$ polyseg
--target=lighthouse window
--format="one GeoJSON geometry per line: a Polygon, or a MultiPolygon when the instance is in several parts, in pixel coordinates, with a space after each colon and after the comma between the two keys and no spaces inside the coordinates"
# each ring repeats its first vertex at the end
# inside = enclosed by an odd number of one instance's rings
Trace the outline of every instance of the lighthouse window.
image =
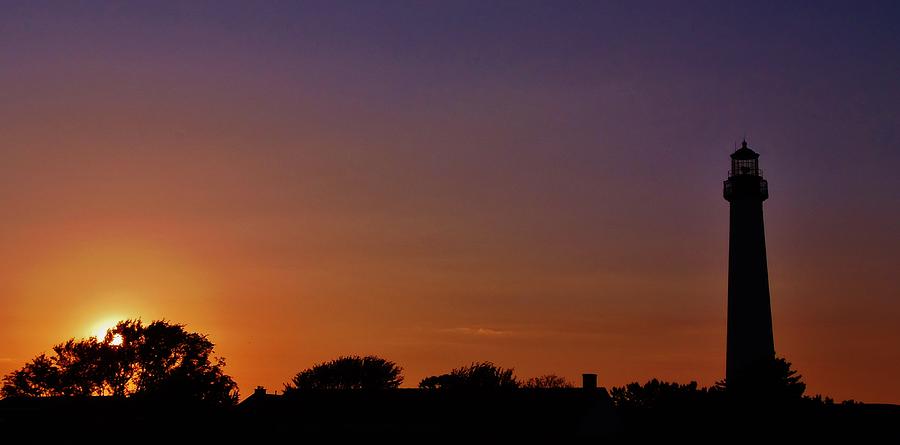
{"type": "Polygon", "coordinates": [[[757,160],[732,160],[732,175],[759,175],[758,166],[757,160]]]}

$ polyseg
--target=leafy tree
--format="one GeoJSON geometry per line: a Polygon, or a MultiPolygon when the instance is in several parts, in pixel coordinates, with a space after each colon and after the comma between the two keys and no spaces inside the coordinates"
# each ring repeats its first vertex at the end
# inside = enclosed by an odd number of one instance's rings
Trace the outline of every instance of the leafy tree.
{"type": "Polygon", "coordinates": [[[289,395],[299,390],[380,390],[397,388],[403,381],[402,368],[395,363],[376,356],[343,356],[329,362],[321,363],[300,372],[294,376],[291,383],[285,385],[285,394],[289,395]]]}
{"type": "Polygon", "coordinates": [[[5,397],[14,396],[25,396],[60,395],[60,370],[55,366],[52,358],[46,356],[46,354],[41,354],[25,365],[22,369],[12,372],[3,378],[4,385],[1,391],[5,397]]]}
{"type": "Polygon", "coordinates": [[[568,380],[563,377],[553,374],[548,374],[530,378],[523,383],[521,387],[533,389],[549,389],[568,388],[572,388],[573,384],[568,380]]]}
{"type": "Polygon", "coordinates": [[[448,374],[426,377],[419,384],[420,389],[476,390],[514,389],[522,385],[515,377],[512,369],[506,369],[496,366],[490,362],[481,362],[454,369],[448,374]]]}
{"type": "Polygon", "coordinates": [[[737,399],[764,401],[775,401],[798,400],[802,398],[807,385],[802,381],[802,376],[795,370],[791,368],[792,364],[781,357],[772,357],[774,358],[759,361],[748,366],[740,373],[733,377],[731,381],[727,379],[716,383],[717,389],[722,390],[728,395],[737,399]]]}
{"type": "Polygon", "coordinates": [[[224,373],[224,359],[213,357],[213,344],[203,335],[186,331],[183,325],[156,320],[145,326],[140,320],[122,320],[100,340],[93,338],[79,340],[71,339],[53,347],[53,355],[41,354],[20,369],[12,372],[3,378],[2,395],[8,397],[75,396],[105,395],[180,398],[192,399],[219,405],[233,405],[238,399],[237,386],[231,377],[224,373]],[[121,343],[112,340],[121,337],[121,343]]]}

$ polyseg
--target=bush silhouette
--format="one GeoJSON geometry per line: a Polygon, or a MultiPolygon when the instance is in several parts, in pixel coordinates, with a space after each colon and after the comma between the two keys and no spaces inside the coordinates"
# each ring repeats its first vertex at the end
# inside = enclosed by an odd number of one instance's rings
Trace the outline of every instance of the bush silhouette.
{"type": "Polygon", "coordinates": [[[20,369],[10,373],[3,378],[2,394],[6,397],[79,396],[105,395],[178,398],[192,399],[218,405],[233,405],[238,399],[237,385],[230,376],[224,374],[224,359],[213,357],[213,344],[202,334],[187,332],[182,325],[156,320],[145,326],[140,320],[124,320],[108,331],[104,339],[91,338],[78,340],[72,339],[53,347],[53,355],[41,354],[20,369]],[[121,335],[121,344],[112,341],[121,335]]]}
{"type": "Polygon", "coordinates": [[[563,377],[553,374],[547,374],[540,376],[530,378],[521,384],[523,388],[536,389],[549,389],[568,388],[572,388],[573,384],[563,377]]]}
{"type": "Polygon", "coordinates": [[[643,385],[634,382],[621,387],[613,387],[609,393],[616,407],[628,410],[639,409],[650,409],[677,406],[686,406],[704,399],[708,392],[707,388],[699,388],[697,382],[693,381],[687,384],[661,381],[657,379],[652,379],[643,385]]]}
{"type": "Polygon", "coordinates": [[[520,387],[521,383],[514,376],[513,369],[506,369],[496,366],[490,362],[481,362],[454,369],[448,374],[426,377],[420,382],[419,387],[424,389],[479,390],[514,389],[520,387]]]}
{"type": "Polygon", "coordinates": [[[285,385],[284,392],[289,395],[299,390],[379,390],[396,388],[403,382],[402,369],[395,363],[376,356],[343,356],[329,362],[319,364],[300,372],[292,379],[292,383],[285,385]]]}

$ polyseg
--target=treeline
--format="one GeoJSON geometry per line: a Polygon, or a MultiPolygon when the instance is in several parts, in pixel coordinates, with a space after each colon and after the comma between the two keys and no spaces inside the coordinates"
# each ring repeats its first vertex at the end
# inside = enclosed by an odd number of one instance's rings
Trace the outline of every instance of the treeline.
{"type": "MultiPolygon", "coordinates": [[[[52,354],[42,354],[4,377],[1,393],[4,397],[103,396],[189,399],[218,406],[235,405],[239,399],[237,384],[224,372],[225,360],[214,355],[214,345],[206,335],[186,331],[184,325],[160,321],[145,324],[138,320],[124,320],[108,331],[105,338],[71,339],[52,348],[52,354]]],[[[744,377],[733,382],[722,381],[709,388],[699,387],[696,382],[681,384],[652,380],[643,384],[635,383],[611,388],[609,394],[615,407],[630,411],[719,404],[731,400],[789,403],[802,400],[806,403],[833,404],[829,398],[804,396],[805,386],[800,376],[785,359],[777,358],[748,369],[744,377]]],[[[308,391],[351,390],[386,390],[398,388],[404,383],[403,370],[397,363],[376,356],[343,356],[298,372],[284,388],[284,396],[293,397],[308,391]]],[[[440,375],[429,376],[418,382],[419,389],[439,391],[502,391],[522,388],[539,389],[573,388],[573,384],[565,378],[552,374],[523,379],[516,377],[512,368],[504,368],[489,362],[475,362],[440,375]]]]}
{"type": "MultiPolygon", "coordinates": [[[[297,374],[289,384],[285,385],[284,394],[290,395],[307,390],[381,390],[398,388],[403,382],[402,368],[394,362],[375,356],[343,356],[334,360],[316,365],[297,374]]],[[[521,388],[573,388],[573,384],[565,378],[552,374],[521,380],[516,377],[513,369],[506,369],[495,365],[491,362],[475,362],[467,366],[456,368],[445,374],[426,377],[419,382],[419,388],[438,390],[499,390],[521,388]]]]}

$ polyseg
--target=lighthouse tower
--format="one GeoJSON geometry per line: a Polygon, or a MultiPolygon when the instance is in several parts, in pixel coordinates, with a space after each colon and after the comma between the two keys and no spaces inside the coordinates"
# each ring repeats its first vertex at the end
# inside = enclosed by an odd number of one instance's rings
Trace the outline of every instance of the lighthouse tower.
{"type": "Polygon", "coordinates": [[[767,265],[762,202],[768,198],[767,182],[758,166],[759,154],[750,149],[745,140],[741,147],[731,155],[731,169],[724,183],[724,197],[730,204],[729,264],[728,271],[727,334],[726,380],[733,383],[750,364],[775,357],[767,265]]]}

